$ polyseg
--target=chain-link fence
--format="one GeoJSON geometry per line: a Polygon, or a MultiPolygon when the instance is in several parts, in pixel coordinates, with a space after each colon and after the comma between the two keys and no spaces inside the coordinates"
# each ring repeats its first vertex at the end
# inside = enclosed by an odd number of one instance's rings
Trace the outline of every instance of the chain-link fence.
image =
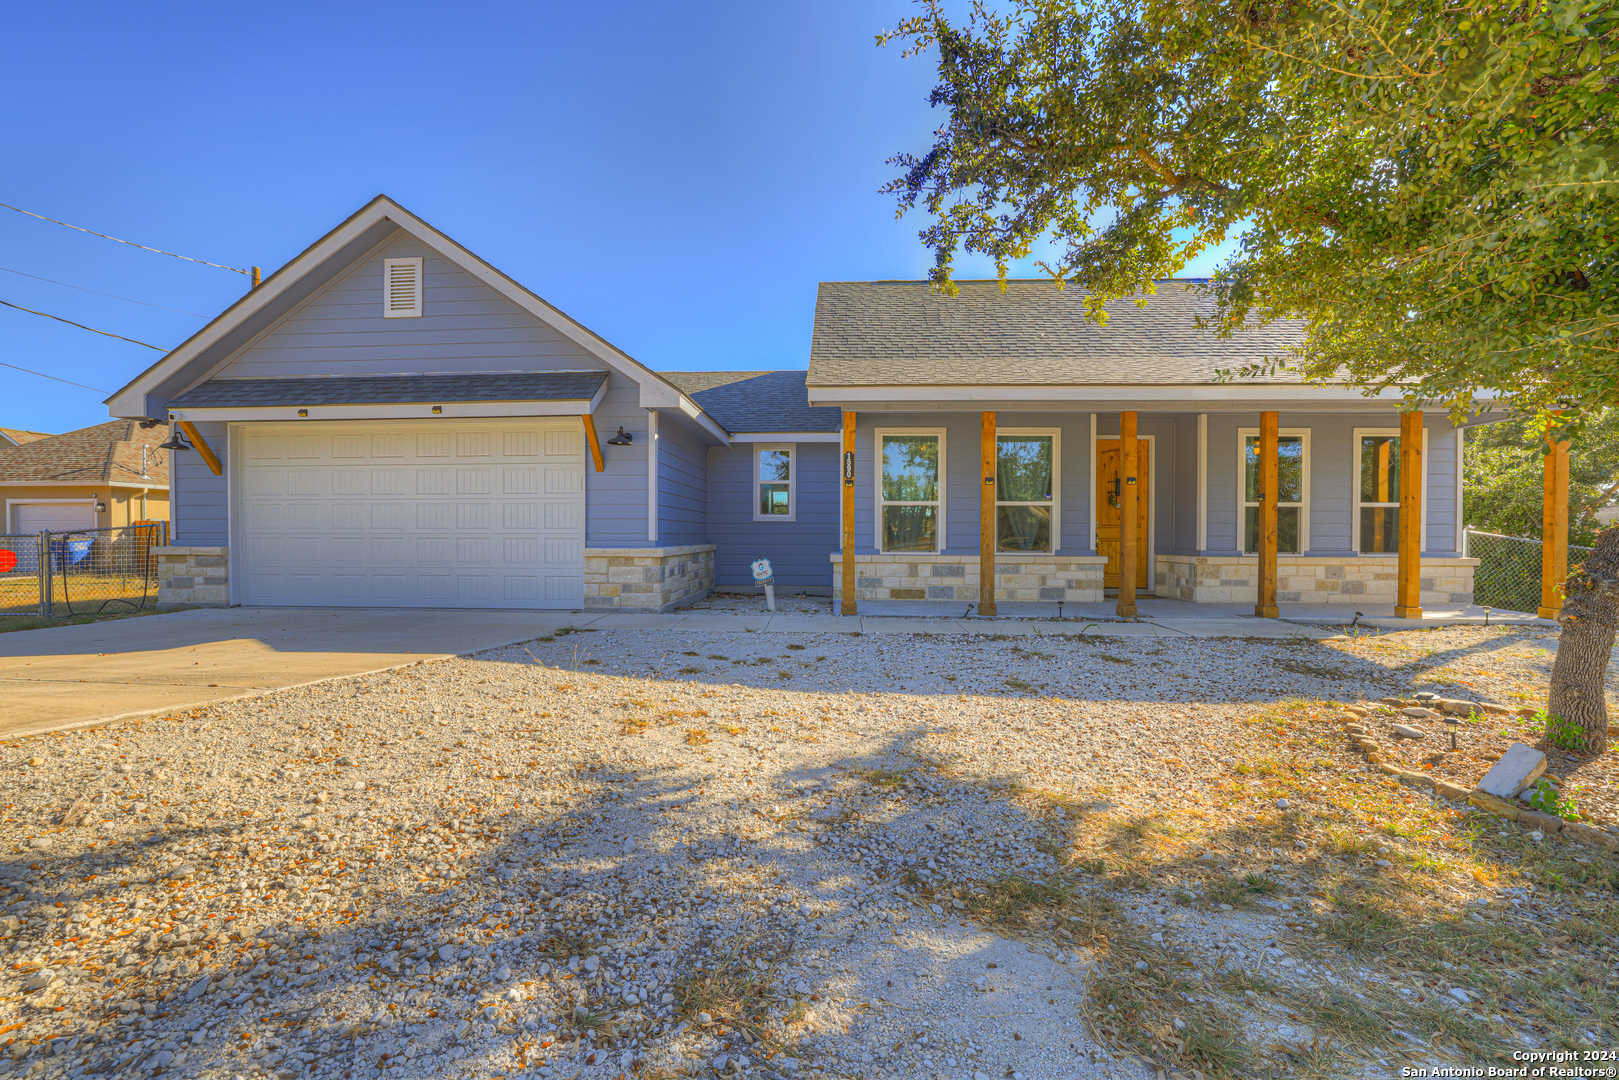
{"type": "Polygon", "coordinates": [[[41,573],[41,534],[0,535],[0,615],[37,615],[43,612],[43,587],[41,573]]]}
{"type": "MultiPolygon", "coordinates": [[[[1535,613],[1540,606],[1542,570],[1542,542],[1537,539],[1515,537],[1466,529],[1463,535],[1463,555],[1481,560],[1474,577],[1474,604],[1527,613],[1535,613]]],[[[1568,554],[1571,571],[1592,548],[1570,544],[1568,554]]]]}
{"type": "Polygon", "coordinates": [[[168,522],[148,521],[120,527],[20,535],[0,536],[0,615],[67,616],[121,610],[137,610],[155,606],[157,595],[157,560],[150,549],[168,544],[168,522]]]}

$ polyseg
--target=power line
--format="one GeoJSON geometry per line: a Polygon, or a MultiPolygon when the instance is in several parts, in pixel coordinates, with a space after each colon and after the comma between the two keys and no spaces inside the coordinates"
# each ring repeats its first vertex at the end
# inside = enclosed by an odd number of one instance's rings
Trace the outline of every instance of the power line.
{"type": "Polygon", "coordinates": [[[35,371],[0,361],[0,366],[2,366],[52,380],[91,390],[95,392],[105,394],[110,392],[101,389],[74,382],[40,372],[35,371]]]}
{"type": "Polygon", "coordinates": [[[185,314],[200,318],[208,318],[208,316],[136,300],[82,287],[3,267],[0,268],[4,271],[62,286],[76,289],[105,297],[113,298],[162,310],[185,314]]]}
{"type": "Polygon", "coordinates": [[[0,207],[8,208],[23,214],[117,242],[179,259],[217,267],[246,275],[250,272],[246,269],[237,268],[186,256],[125,240],[103,233],[71,224],[7,204],[0,203],[0,207]]]}
{"type": "Polygon", "coordinates": [[[159,351],[168,352],[169,350],[130,338],[100,330],[60,317],[20,306],[0,299],[0,304],[11,308],[62,322],[106,336],[126,341],[159,351]]]}

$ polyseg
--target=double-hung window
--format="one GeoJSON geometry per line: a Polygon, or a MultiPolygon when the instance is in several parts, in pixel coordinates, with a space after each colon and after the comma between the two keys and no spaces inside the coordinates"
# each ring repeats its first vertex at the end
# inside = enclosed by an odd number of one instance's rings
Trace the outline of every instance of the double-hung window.
{"type": "Polygon", "coordinates": [[[756,498],[754,506],[754,520],[794,521],[796,509],[794,447],[790,445],[766,446],[756,445],[754,457],[754,486],[756,498]]]}
{"type": "Polygon", "coordinates": [[[1056,433],[1011,430],[997,433],[996,498],[996,550],[1004,552],[1052,552],[1060,542],[1057,537],[1057,494],[1060,489],[1058,474],[1058,437],[1056,433]]]}
{"type": "Polygon", "coordinates": [[[886,552],[940,552],[944,545],[944,431],[876,431],[879,503],[877,518],[877,541],[880,550],[886,552]]]}
{"type": "MultiPolygon", "coordinates": [[[[1283,430],[1278,437],[1278,490],[1275,494],[1278,512],[1278,553],[1299,554],[1308,549],[1309,455],[1307,430],[1283,430]]],[[[1258,551],[1260,498],[1263,489],[1260,456],[1260,436],[1257,429],[1243,429],[1239,432],[1240,468],[1243,479],[1241,498],[1244,552],[1252,554],[1258,551]]]]}
{"type": "Polygon", "coordinates": [[[1397,553],[1399,548],[1399,508],[1402,477],[1400,470],[1400,438],[1396,431],[1377,431],[1357,429],[1355,435],[1358,474],[1356,486],[1356,549],[1361,554],[1397,553]]]}

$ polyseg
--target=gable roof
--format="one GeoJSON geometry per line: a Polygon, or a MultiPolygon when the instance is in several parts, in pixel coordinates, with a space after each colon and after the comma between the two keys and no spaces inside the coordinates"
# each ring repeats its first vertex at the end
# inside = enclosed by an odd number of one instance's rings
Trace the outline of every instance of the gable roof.
{"type": "Polygon", "coordinates": [[[169,484],[168,452],[157,447],[170,434],[167,422],[143,429],[135,420],[117,420],[58,435],[45,437],[17,447],[0,448],[0,485],[21,482],[101,485],[112,484],[165,487],[169,484]],[[144,476],[141,471],[143,445],[146,449],[147,472],[144,476]]]}
{"type": "Polygon", "coordinates": [[[806,384],[807,372],[802,370],[778,371],[716,372],[662,372],[663,377],[686,393],[730,432],[831,432],[841,430],[842,410],[835,407],[810,406],[806,384]]]}
{"type": "MultiPolygon", "coordinates": [[[[1105,327],[1085,319],[1082,293],[1058,289],[1050,280],[1011,280],[1003,291],[996,281],[964,281],[956,298],[933,293],[927,281],[826,282],[819,286],[808,376],[808,386],[1087,385],[1205,385],[1215,383],[1217,371],[1283,355],[1302,339],[1298,323],[1280,322],[1225,338],[1196,328],[1196,318],[1214,310],[1203,278],[1162,281],[1143,308],[1130,299],[1109,302],[1105,327]]],[[[1286,372],[1272,382],[1297,383],[1298,378],[1286,372]]]]}
{"type": "Polygon", "coordinates": [[[48,434],[17,429],[13,429],[0,427],[0,447],[23,445],[27,443],[50,437],[48,434]]]}
{"type": "Polygon", "coordinates": [[[603,367],[616,371],[638,384],[640,407],[664,408],[686,416],[721,443],[725,432],[699,409],[693,417],[680,392],[654,372],[386,196],[380,194],[238,300],[208,324],[106,400],[113,415],[134,418],[164,416],[170,401],[209,375],[402,229],[600,361],[603,367]]]}

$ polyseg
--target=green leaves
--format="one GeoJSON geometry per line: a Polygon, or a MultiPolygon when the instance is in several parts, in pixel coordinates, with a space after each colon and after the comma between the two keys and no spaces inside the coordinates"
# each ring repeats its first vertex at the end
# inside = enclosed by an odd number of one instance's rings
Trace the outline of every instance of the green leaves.
{"type": "Polygon", "coordinates": [[[895,157],[904,174],[885,189],[899,196],[902,212],[922,205],[935,220],[921,235],[937,254],[932,279],[947,292],[957,250],[987,253],[1001,271],[1051,236],[1064,252],[1041,269],[1086,291],[1097,319],[1109,300],[1149,293],[1201,249],[1244,227],[1241,251],[1216,282],[1215,329],[1228,334],[1249,321],[1301,318],[1306,336],[1296,353],[1274,359],[1315,380],[1343,379],[1468,413],[1482,399],[1504,400],[1520,411],[1600,408],[1619,392],[1619,178],[1613,175],[1619,23],[1612,0],[1582,0],[1505,9],[1475,0],[1390,0],[1305,6],[1288,1],[1185,5],[1178,0],[1023,0],[1001,15],[980,7],[958,26],[930,2],[893,37],[938,44],[940,81],[931,100],[947,114],[927,155],[895,157]],[[1091,224],[1112,207],[1111,224],[1091,224]]]}

